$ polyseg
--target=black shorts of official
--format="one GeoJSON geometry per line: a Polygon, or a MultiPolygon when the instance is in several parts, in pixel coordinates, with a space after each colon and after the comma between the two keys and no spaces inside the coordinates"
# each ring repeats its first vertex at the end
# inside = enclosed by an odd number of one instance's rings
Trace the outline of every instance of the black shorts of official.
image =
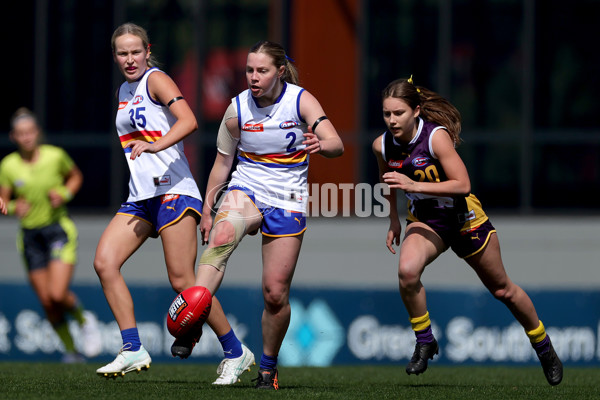
{"type": "Polygon", "coordinates": [[[26,269],[30,272],[39,269],[46,268],[51,260],[60,260],[68,264],[74,265],[76,263],[77,231],[71,220],[65,218],[64,220],[41,228],[31,229],[21,229],[17,243],[19,249],[22,255],[26,269]]]}

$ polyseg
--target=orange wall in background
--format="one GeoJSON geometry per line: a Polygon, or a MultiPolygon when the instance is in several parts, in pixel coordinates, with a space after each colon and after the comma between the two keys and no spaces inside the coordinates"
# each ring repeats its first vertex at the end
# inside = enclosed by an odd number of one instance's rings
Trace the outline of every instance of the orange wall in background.
{"type": "Polygon", "coordinates": [[[358,130],[358,89],[355,83],[358,76],[358,35],[356,29],[358,18],[358,0],[295,0],[290,3],[290,57],[294,59],[299,72],[300,84],[318,99],[328,117],[333,123],[344,142],[345,152],[343,156],[335,159],[327,159],[319,155],[310,157],[309,183],[347,183],[358,182],[357,160],[358,154],[356,135],[358,130]]]}

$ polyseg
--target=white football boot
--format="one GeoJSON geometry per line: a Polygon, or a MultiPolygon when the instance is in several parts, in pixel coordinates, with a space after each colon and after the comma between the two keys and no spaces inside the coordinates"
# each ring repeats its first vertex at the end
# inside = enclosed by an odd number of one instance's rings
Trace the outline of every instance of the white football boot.
{"type": "Polygon", "coordinates": [[[242,343],[242,355],[239,357],[231,359],[226,358],[222,360],[217,369],[217,373],[219,376],[213,384],[216,385],[231,385],[240,381],[239,377],[245,370],[250,371],[250,366],[255,364],[255,358],[253,353],[242,343]]]}
{"type": "Polygon", "coordinates": [[[96,370],[96,372],[99,376],[108,378],[112,377],[123,376],[127,373],[134,371],[140,372],[140,371],[149,369],[152,359],[142,345],[138,351],[128,351],[126,345],[122,347],[114,361],[96,370]]]}
{"type": "Polygon", "coordinates": [[[96,316],[88,311],[84,311],[85,322],[80,326],[81,340],[82,346],[81,351],[86,357],[91,358],[98,356],[102,351],[103,343],[96,316]]]}

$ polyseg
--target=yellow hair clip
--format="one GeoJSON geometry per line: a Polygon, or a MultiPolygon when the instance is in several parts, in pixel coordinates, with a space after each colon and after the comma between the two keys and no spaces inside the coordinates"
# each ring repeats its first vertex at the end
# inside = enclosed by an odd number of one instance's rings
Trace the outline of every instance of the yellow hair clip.
{"type": "MultiPolygon", "coordinates": [[[[413,85],[414,85],[413,77],[412,73],[410,77],[407,81],[409,83],[413,85]]],[[[417,92],[420,93],[421,93],[420,89],[416,88],[417,92]]]]}

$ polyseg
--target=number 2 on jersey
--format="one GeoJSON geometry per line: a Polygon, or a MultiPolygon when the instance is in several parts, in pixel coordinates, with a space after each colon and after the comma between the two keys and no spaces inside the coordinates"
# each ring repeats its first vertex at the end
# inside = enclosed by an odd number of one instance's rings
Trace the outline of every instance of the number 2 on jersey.
{"type": "Polygon", "coordinates": [[[296,140],[296,136],[295,132],[289,132],[286,134],[286,138],[291,138],[291,140],[287,147],[287,152],[294,152],[296,151],[296,147],[292,147],[294,144],[296,140]]]}

